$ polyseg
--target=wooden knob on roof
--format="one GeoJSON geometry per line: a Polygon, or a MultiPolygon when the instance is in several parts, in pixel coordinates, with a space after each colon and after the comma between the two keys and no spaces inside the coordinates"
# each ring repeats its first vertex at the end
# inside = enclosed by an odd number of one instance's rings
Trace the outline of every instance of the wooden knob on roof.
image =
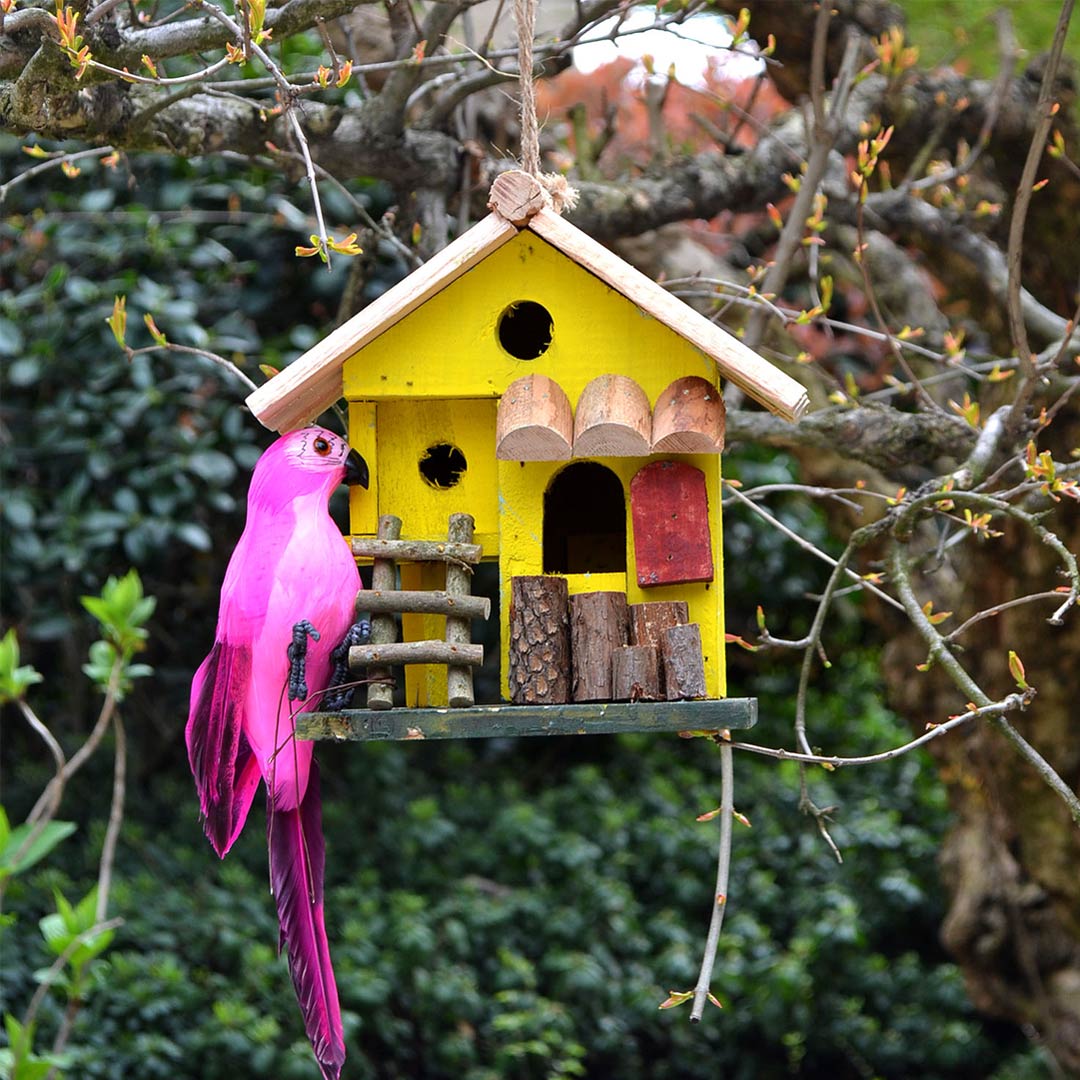
{"type": "Polygon", "coordinates": [[[519,170],[509,170],[498,175],[491,187],[487,207],[513,224],[520,227],[525,225],[533,216],[549,203],[541,184],[537,178],[519,170]]]}

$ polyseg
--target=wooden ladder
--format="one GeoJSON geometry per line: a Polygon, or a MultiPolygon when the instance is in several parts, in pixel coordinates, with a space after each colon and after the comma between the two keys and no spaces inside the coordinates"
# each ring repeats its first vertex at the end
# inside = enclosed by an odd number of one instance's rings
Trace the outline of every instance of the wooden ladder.
{"type": "Polygon", "coordinates": [[[373,558],[372,589],[359,592],[357,610],[371,612],[371,631],[369,644],[350,648],[350,669],[368,668],[367,709],[376,710],[392,709],[394,685],[391,666],[409,664],[447,664],[448,705],[454,709],[475,705],[472,668],[483,664],[483,646],[470,641],[470,619],[490,617],[490,599],[471,595],[472,568],[481,560],[482,546],[472,543],[475,525],[472,515],[461,513],[450,515],[447,541],[400,540],[401,519],[391,514],[379,518],[377,539],[354,538],[351,545],[354,555],[373,558]],[[446,563],[446,590],[403,590],[397,588],[397,564],[401,562],[446,563]],[[398,642],[395,615],[407,613],[446,615],[445,639],[398,642]]]}

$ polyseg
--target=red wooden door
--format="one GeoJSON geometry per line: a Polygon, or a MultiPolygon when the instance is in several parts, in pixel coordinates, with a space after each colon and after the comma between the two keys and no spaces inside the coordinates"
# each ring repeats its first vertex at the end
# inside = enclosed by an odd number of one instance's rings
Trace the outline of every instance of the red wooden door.
{"type": "Polygon", "coordinates": [[[630,487],[637,581],[642,588],[663,585],[713,581],[714,569],[705,477],[701,470],[682,462],[662,461],[647,465],[633,477],[630,487]]]}

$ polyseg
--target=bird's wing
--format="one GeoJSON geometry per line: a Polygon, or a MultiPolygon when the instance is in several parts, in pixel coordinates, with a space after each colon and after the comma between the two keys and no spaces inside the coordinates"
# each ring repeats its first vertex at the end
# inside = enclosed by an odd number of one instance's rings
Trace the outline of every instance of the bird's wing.
{"type": "Polygon", "coordinates": [[[225,855],[242,829],[260,778],[259,767],[243,730],[243,714],[251,677],[252,657],[250,646],[217,640],[193,679],[189,715],[185,734],[189,760],[199,796],[206,834],[219,857],[225,855]]]}

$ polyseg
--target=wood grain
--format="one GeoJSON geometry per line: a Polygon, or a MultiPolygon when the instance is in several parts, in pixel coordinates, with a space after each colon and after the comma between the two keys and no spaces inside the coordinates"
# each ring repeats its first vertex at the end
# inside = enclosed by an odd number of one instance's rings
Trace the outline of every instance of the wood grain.
{"type": "Polygon", "coordinates": [[[660,396],[654,409],[652,431],[652,453],[695,453],[718,454],[723,450],[725,429],[725,406],[719,390],[707,380],[697,376],[690,376],[673,381],[660,396]]]}
{"type": "Polygon", "coordinates": [[[628,611],[625,593],[611,591],[598,591],[576,594],[570,597],[571,652],[573,672],[573,701],[611,700],[613,696],[612,687],[612,658],[615,650],[625,645],[629,638],[628,611]]]}
{"type": "Polygon", "coordinates": [[[565,460],[570,459],[573,436],[573,414],[570,400],[557,382],[542,374],[530,374],[516,380],[506,389],[499,401],[496,425],[496,456],[497,460],[528,461],[565,460]]]}
{"type": "Polygon", "coordinates": [[[573,457],[648,456],[650,452],[652,417],[648,397],[638,383],[625,375],[604,374],[595,378],[586,385],[578,401],[574,423],[573,457]]]}
{"type": "Polygon", "coordinates": [[[682,462],[660,461],[646,466],[635,475],[630,484],[636,575],[639,586],[647,588],[665,585],[712,581],[715,575],[705,477],[701,470],[682,462]]]}
{"type": "Polygon", "coordinates": [[[512,578],[509,620],[509,684],[512,701],[519,704],[557,704],[569,701],[571,665],[567,583],[564,578],[544,575],[531,575],[512,578]]]}

